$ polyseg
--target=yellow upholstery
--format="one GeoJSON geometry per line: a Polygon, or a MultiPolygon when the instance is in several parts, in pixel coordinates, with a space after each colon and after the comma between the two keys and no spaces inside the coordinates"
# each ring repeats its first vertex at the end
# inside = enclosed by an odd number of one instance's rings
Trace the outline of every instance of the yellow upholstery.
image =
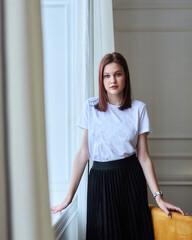
{"type": "Polygon", "coordinates": [[[169,218],[166,213],[165,213],[158,207],[154,205],[150,204],[149,205],[151,212],[155,237],[155,240],[192,240],[192,216],[184,216],[176,212],[172,212],[172,218],[169,218]]]}

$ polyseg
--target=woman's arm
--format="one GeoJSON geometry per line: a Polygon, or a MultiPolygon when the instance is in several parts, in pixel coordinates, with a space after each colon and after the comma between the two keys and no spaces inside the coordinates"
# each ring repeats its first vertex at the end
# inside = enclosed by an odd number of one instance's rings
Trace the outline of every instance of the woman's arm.
{"type": "Polygon", "coordinates": [[[63,202],[60,204],[56,206],[51,208],[51,212],[54,213],[56,213],[63,210],[65,208],[71,203],[79,184],[84,171],[84,170],[89,158],[88,139],[88,130],[86,129],[83,130],[83,135],[81,144],[79,148],[74,159],[72,174],[71,180],[67,194],[63,202]]]}
{"type": "MultiPolygon", "coordinates": [[[[144,133],[138,136],[137,151],[137,156],[142,168],[147,182],[152,193],[153,194],[158,191],[159,191],[159,189],[156,177],[154,168],[149,153],[147,143],[147,133],[144,133]]],[[[173,210],[179,212],[184,215],[187,215],[182,209],[164,201],[163,197],[161,195],[157,195],[155,199],[159,207],[170,217],[171,217],[171,214],[169,210],[173,210]]]]}

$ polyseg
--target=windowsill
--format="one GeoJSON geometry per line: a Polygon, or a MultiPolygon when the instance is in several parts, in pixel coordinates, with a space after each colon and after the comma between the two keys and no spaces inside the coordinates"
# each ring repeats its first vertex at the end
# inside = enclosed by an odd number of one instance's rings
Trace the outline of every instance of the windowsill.
{"type": "Polygon", "coordinates": [[[65,209],[61,212],[55,214],[51,214],[52,224],[52,226],[54,229],[56,236],[58,236],[62,234],[70,223],[73,218],[77,213],[77,202],[78,198],[76,194],[71,204],[65,209]]]}

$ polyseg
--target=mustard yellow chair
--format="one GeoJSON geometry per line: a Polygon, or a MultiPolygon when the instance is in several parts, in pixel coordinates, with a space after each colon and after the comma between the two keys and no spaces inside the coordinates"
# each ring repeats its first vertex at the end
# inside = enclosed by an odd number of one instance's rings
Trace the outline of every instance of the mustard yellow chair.
{"type": "Polygon", "coordinates": [[[158,207],[152,204],[149,204],[149,205],[151,212],[153,224],[155,239],[156,240],[192,240],[192,216],[184,216],[176,212],[172,212],[172,218],[170,218],[158,207]]]}

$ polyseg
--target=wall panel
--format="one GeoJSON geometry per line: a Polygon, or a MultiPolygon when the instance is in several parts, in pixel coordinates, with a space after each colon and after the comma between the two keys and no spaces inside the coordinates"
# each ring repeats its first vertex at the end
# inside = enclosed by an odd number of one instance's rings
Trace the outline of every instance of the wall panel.
{"type": "MultiPolygon", "coordinates": [[[[192,196],[192,124],[192,110],[191,106],[192,98],[191,92],[192,86],[192,50],[191,46],[192,40],[192,6],[191,1],[162,1],[138,0],[134,1],[114,0],[114,16],[115,36],[116,50],[124,55],[127,60],[130,71],[131,81],[133,93],[133,97],[146,103],[153,133],[148,138],[149,150],[155,167],[158,180],[160,187],[165,193],[165,199],[184,208],[187,211],[192,213],[190,200],[192,196]]],[[[153,202],[150,191],[149,192],[149,201],[153,202]]]]}

